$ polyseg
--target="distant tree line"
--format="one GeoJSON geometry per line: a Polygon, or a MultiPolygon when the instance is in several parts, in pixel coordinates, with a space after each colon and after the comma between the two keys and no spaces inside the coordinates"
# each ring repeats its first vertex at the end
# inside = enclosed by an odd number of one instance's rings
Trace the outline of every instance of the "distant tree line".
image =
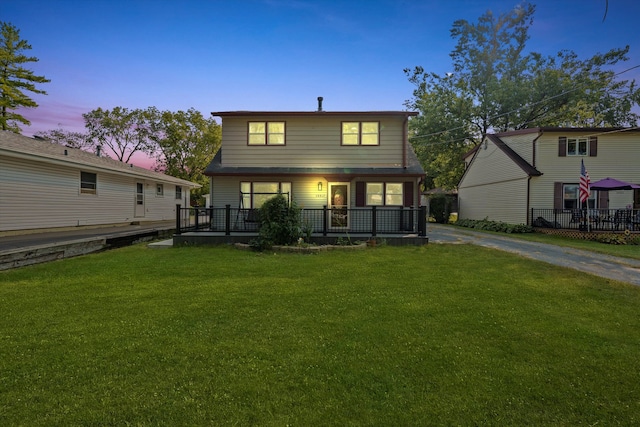
{"type": "Polygon", "coordinates": [[[96,150],[98,146],[108,155],[122,162],[129,162],[134,154],[140,152],[155,160],[154,170],[173,176],[201,184],[202,188],[192,191],[192,199],[202,204],[202,196],[209,193],[209,180],[204,174],[205,169],[219,148],[221,141],[221,127],[212,117],[206,118],[199,112],[193,109],[185,111],[160,111],[154,107],[143,109],[130,109],[122,107],[115,107],[111,111],[100,108],[83,114],[86,132],[70,132],[60,129],[37,133],[36,135],[58,144],[86,150],[96,150]]]}

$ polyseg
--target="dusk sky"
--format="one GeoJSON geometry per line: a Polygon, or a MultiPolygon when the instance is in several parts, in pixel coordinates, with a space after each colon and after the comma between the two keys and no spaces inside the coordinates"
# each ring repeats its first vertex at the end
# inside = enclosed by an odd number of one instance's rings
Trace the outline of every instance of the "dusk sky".
{"type": "MultiPolygon", "coordinates": [[[[294,0],[201,1],[135,0],[5,0],[0,3],[0,20],[15,25],[33,49],[27,53],[41,60],[27,66],[37,74],[46,76],[52,82],[38,86],[49,94],[32,96],[40,107],[22,112],[33,124],[22,129],[25,135],[58,128],[70,131],[84,131],[82,114],[97,108],[110,109],[116,106],[177,111],[193,108],[208,116],[210,112],[237,110],[306,111],[316,110],[318,96],[324,96],[324,110],[332,111],[404,110],[404,101],[411,98],[413,88],[402,69],[422,65],[426,70],[444,74],[452,69],[449,54],[456,44],[449,34],[454,20],[465,19],[474,23],[488,9],[499,15],[519,4],[517,0],[396,0],[344,0],[328,1],[294,0]]],[[[582,59],[630,44],[630,60],[615,67],[618,72],[640,65],[640,36],[638,30],[639,0],[609,0],[608,9],[606,0],[538,0],[533,24],[529,31],[528,50],[552,55],[563,49],[574,50],[582,59]]],[[[640,80],[640,68],[622,74],[619,78],[640,80]]]]}

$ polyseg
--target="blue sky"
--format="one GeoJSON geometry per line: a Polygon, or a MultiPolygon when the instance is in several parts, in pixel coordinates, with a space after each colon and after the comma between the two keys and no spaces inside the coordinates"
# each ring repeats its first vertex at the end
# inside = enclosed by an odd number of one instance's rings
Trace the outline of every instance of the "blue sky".
{"type": "MultiPolygon", "coordinates": [[[[0,4],[0,20],[15,25],[32,47],[30,54],[41,60],[29,66],[36,74],[46,76],[52,82],[39,86],[49,94],[32,96],[40,106],[22,113],[32,121],[32,126],[22,128],[25,135],[61,127],[70,131],[84,131],[82,114],[99,107],[156,108],[175,111],[194,108],[206,115],[213,111],[243,110],[308,111],[316,109],[318,96],[324,96],[324,110],[341,111],[402,110],[413,89],[402,69],[421,65],[428,71],[444,73],[451,69],[450,53],[456,43],[449,35],[454,20],[465,19],[474,22],[488,9],[500,14],[514,7],[519,1],[499,0],[480,1],[472,0],[344,0],[328,1],[296,0],[197,1],[139,0],[12,0],[0,4]]],[[[637,20],[640,15],[640,0],[610,0],[605,21],[606,0],[545,0],[538,3],[527,49],[549,55],[564,49],[574,50],[582,59],[618,46],[631,45],[630,60],[616,67],[618,72],[640,64],[640,39],[637,20]]],[[[620,76],[640,81],[640,68],[620,76]]]]}

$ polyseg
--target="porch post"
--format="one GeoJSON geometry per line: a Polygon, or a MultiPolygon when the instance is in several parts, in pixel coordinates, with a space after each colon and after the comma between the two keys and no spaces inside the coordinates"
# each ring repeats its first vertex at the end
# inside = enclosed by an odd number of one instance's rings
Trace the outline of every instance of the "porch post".
{"type": "Polygon", "coordinates": [[[176,229],[175,234],[180,235],[181,233],[181,206],[180,204],[176,204],[176,229]]]}
{"type": "Polygon", "coordinates": [[[419,210],[418,221],[418,234],[421,238],[422,237],[426,236],[426,231],[427,211],[427,207],[425,206],[420,206],[419,210]]]}
{"type": "Polygon", "coordinates": [[[327,236],[328,214],[327,205],[324,205],[323,208],[323,236],[327,236]]]}
{"type": "Polygon", "coordinates": [[[376,237],[377,221],[377,216],[376,205],[372,206],[372,219],[371,221],[372,227],[371,234],[372,232],[372,237],[376,237]]]}
{"type": "Polygon", "coordinates": [[[231,206],[232,205],[229,204],[225,205],[225,235],[230,235],[230,231],[231,227],[230,228],[231,216],[231,206]]]}

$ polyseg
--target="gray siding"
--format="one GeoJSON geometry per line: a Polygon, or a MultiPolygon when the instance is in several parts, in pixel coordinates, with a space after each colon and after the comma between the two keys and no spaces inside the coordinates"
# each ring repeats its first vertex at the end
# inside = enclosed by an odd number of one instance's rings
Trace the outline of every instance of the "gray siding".
{"type": "MultiPolygon", "coordinates": [[[[338,117],[322,117],[320,113],[319,117],[288,117],[284,120],[286,124],[286,146],[247,146],[247,123],[254,120],[249,118],[225,117],[223,125],[223,141],[222,164],[227,166],[250,167],[272,167],[298,165],[309,167],[349,167],[402,166],[403,119],[393,117],[349,116],[342,119],[338,117]],[[380,144],[376,146],[341,146],[341,121],[380,121],[380,144]]],[[[261,117],[255,121],[283,121],[283,117],[261,117]]]]}

